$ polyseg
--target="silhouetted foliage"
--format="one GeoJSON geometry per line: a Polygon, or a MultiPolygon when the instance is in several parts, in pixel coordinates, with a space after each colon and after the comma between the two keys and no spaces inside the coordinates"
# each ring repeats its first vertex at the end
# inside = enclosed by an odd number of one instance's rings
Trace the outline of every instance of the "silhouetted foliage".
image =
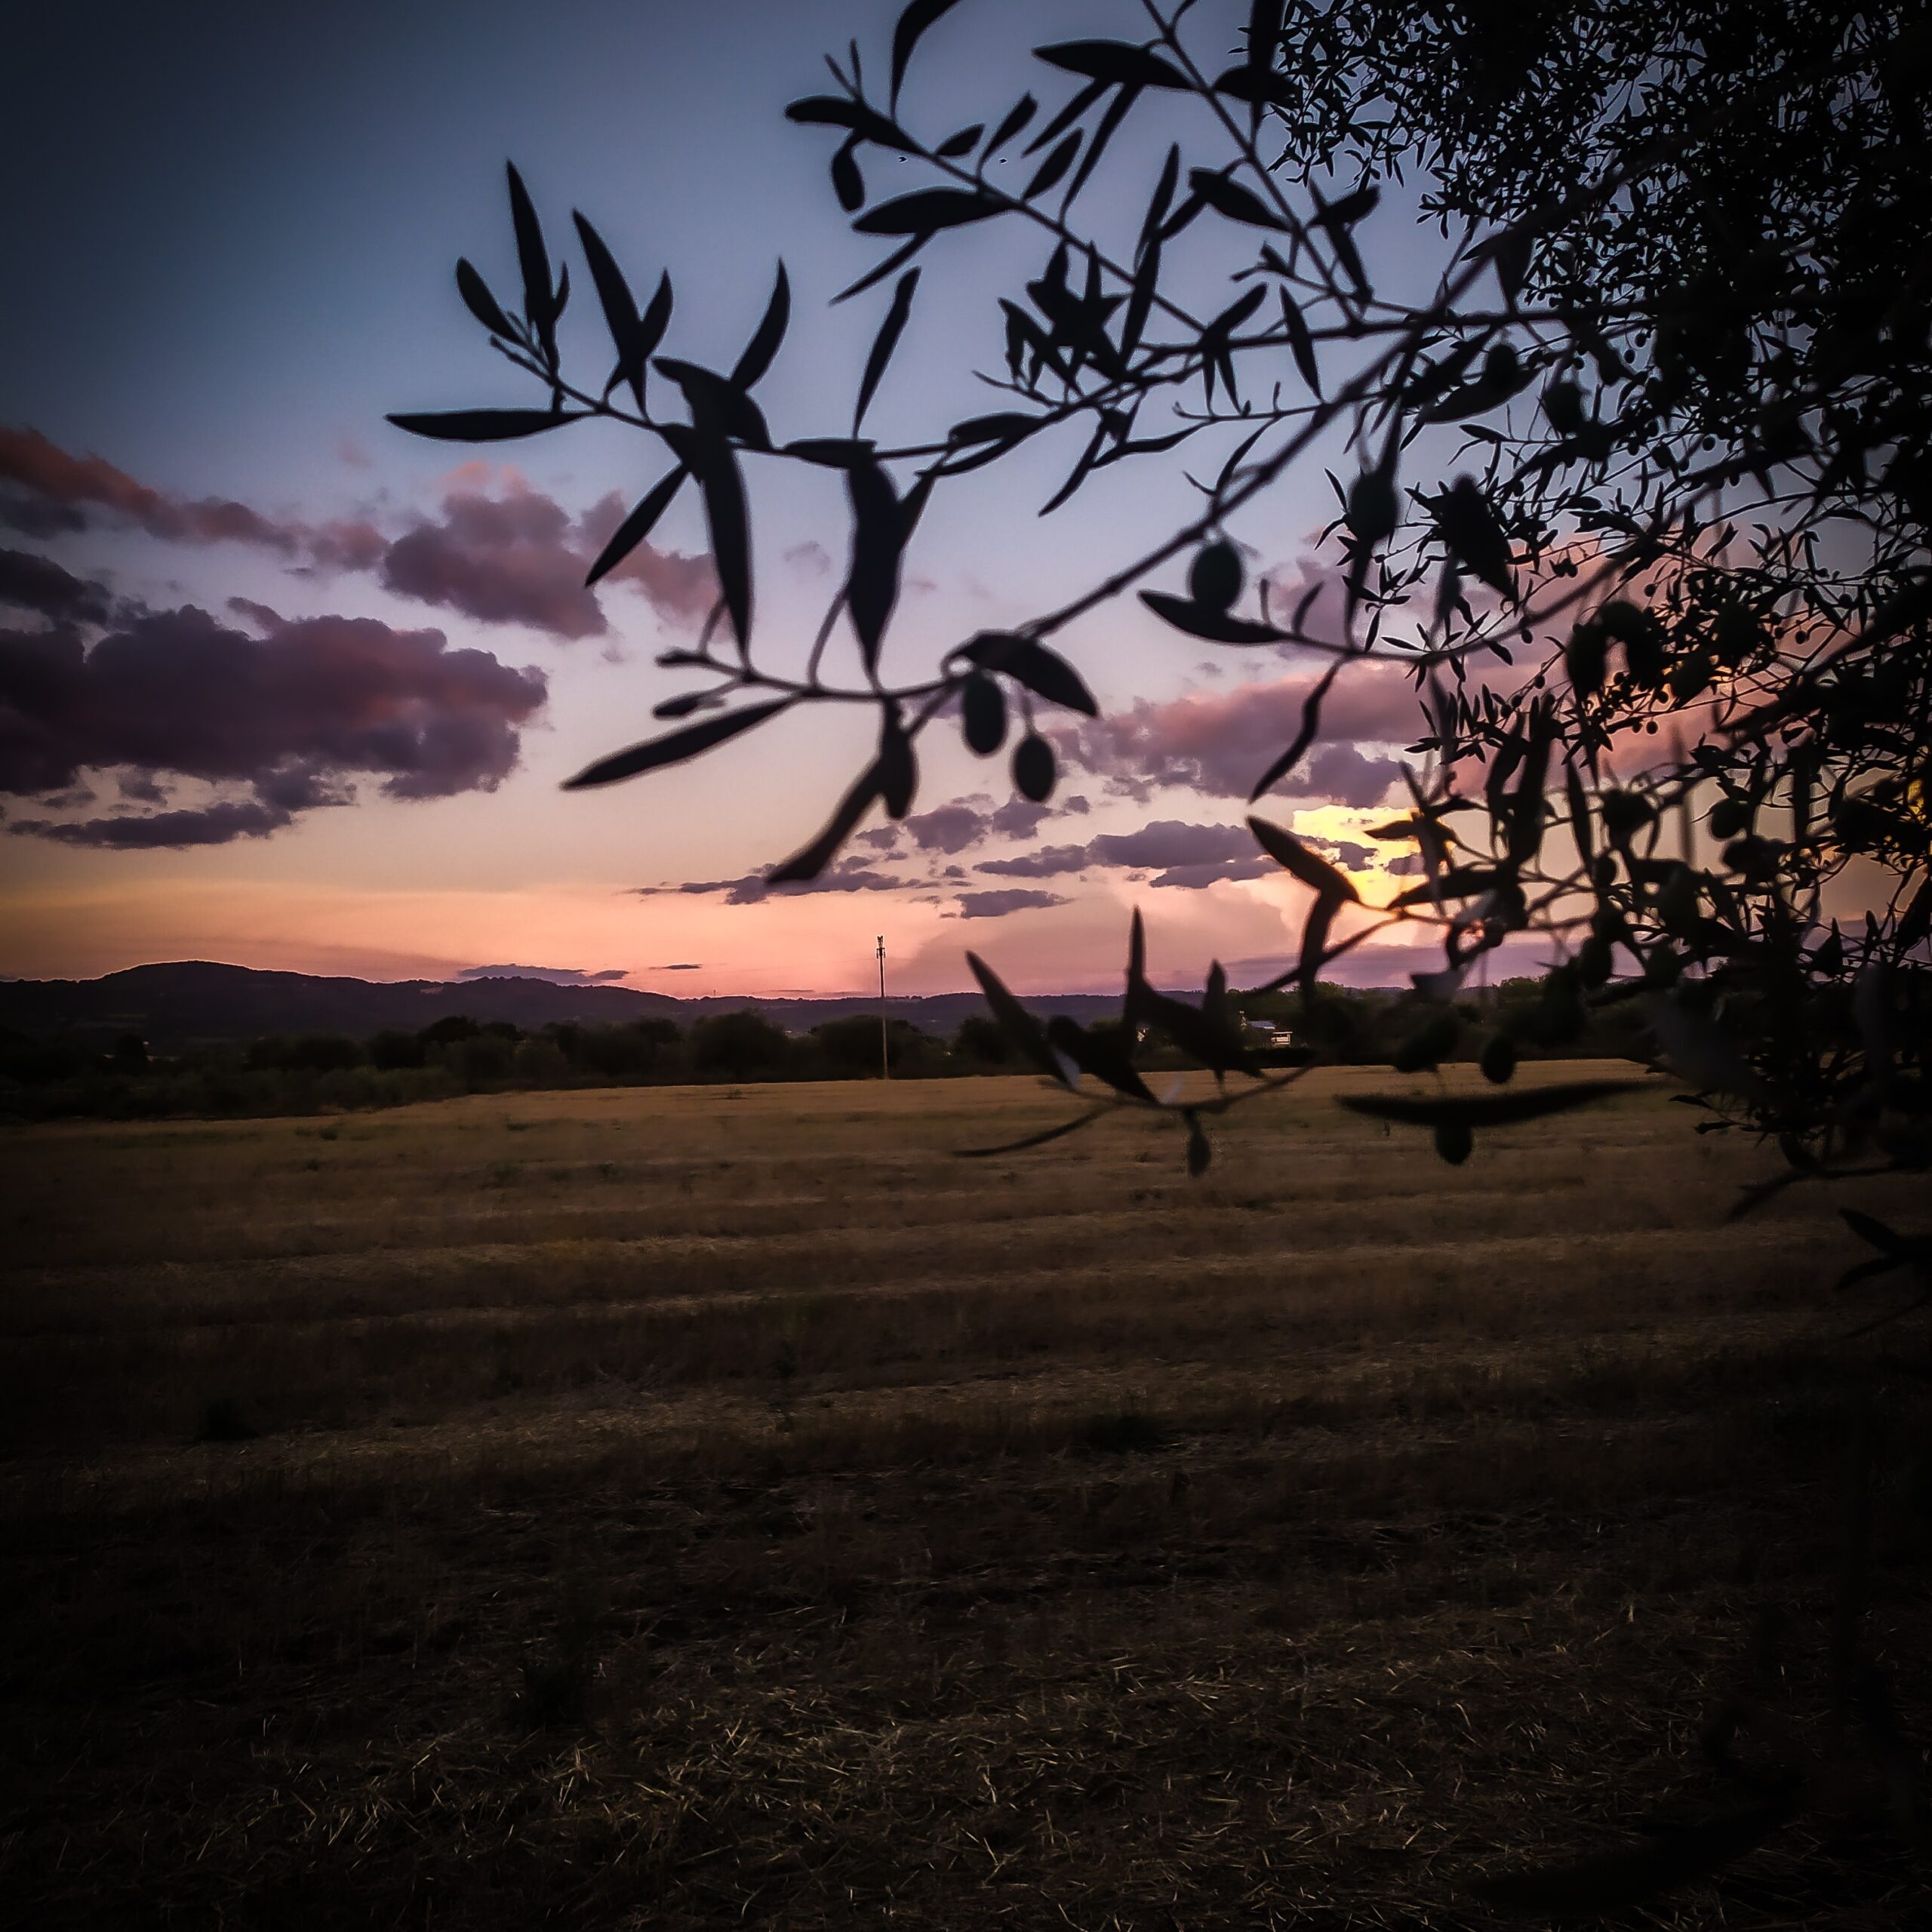
{"type": "MultiPolygon", "coordinates": [[[[827,1071],[865,1077],[877,1076],[881,1070],[881,1026],[875,1015],[852,1014],[822,1023],[811,1029],[811,1039],[827,1063],[827,1071]]],[[[886,1026],[885,1060],[891,1072],[902,1075],[937,1069],[940,1062],[937,1044],[906,1020],[891,1019],[886,1026]]]]}
{"type": "Polygon", "coordinates": [[[973,1014],[963,1020],[955,1032],[952,1050],[956,1060],[997,1067],[1006,1066],[1014,1057],[1014,1048],[1006,1032],[990,1017],[973,1014]]]}
{"type": "Polygon", "coordinates": [[[109,1067],[115,1073],[135,1078],[147,1072],[150,1059],[146,1040],[139,1034],[127,1033],[117,1038],[108,1057],[109,1067]]]}
{"type": "Polygon", "coordinates": [[[792,1052],[792,1044],[783,1029],[755,1011],[749,1011],[709,1016],[692,1029],[689,1048],[692,1070],[703,1075],[721,1075],[740,1080],[774,1071],[783,1066],[792,1052]]]}
{"type": "MultiPolygon", "coordinates": [[[[564,301],[521,180],[509,175],[525,302],[512,315],[464,263],[459,287],[499,349],[548,396],[541,408],[395,419],[423,435],[489,440],[604,415],[657,438],[668,463],[592,573],[620,561],[688,481],[703,502],[721,595],[699,643],[660,658],[703,679],[660,714],[711,713],[597,763],[571,782],[594,785],[677,763],[819,702],[872,706],[877,748],[819,832],[772,878],[816,876],[873,808],[911,809],[923,735],[958,715],[971,750],[1011,752],[1015,790],[1043,801],[1059,776],[1040,715],[1095,709],[1083,680],[1049,640],[1127,589],[1186,638],[1324,663],[1294,737],[1255,774],[1255,800],[1289,780],[1320,739],[1324,703],[1364,666],[1401,666],[1420,700],[1404,804],[1376,834],[1408,857],[1418,881],[1374,908],[1324,855],[1268,816],[1251,820],[1258,844],[1308,891],[1297,962],[1262,989],[1297,989],[1304,1064],[1269,1065],[1254,1045],[1217,965],[1198,1005],[1152,989],[1135,917],[1121,1029],[1040,1023],[971,958],[1015,1060],[1100,1100],[1018,1147],[1041,1145],[1124,1104],[1171,1114],[1196,1174],[1212,1159],[1206,1118],[1369,1046],[1404,1073],[1475,1057],[1487,1091],[1434,1100],[1352,1094],[1351,1104],[1429,1131],[1444,1160],[1469,1159],[1486,1128],[1593,1098],[1601,1083],[1518,1090],[1516,1066],[1629,1016],[1707,1118],[1773,1140],[1795,1180],[1932,1166],[1927,975],[1932,823],[1932,28],[1906,4],[1779,8],[1620,0],[1575,8],[1259,0],[1246,11],[1146,0],[1143,38],[1039,46],[1032,94],[957,136],[902,119],[901,82],[946,6],[914,0],[884,63],[832,60],[833,91],[792,103],[792,121],[830,131],[837,205],[887,251],[838,300],[886,282],[848,433],[775,437],[752,393],[785,332],[786,278],[729,372],[656,353],[670,315],[669,278],[641,318],[600,238],[578,219],[616,356],[607,377],[566,375],[555,332],[564,301]],[[1049,511],[1113,464],[1186,463],[1198,512],[1140,557],[1106,561],[1029,621],[955,641],[928,676],[894,685],[879,670],[908,549],[946,481],[1038,443],[1070,458],[1049,511]],[[921,340],[917,256],[989,223],[1038,238],[1038,273],[986,294],[1004,340],[996,409],[889,448],[859,434],[876,392],[921,340]],[[746,478],[777,460],[834,472],[850,507],[851,565],[801,669],[782,672],[758,654],[746,478]],[[1248,568],[1270,486],[1319,462],[1334,463],[1331,552],[1344,586],[1340,635],[1248,568]],[[1345,1002],[1319,977],[1369,936],[1400,928],[1432,934],[1442,959],[1392,1011],[1345,1002]],[[1555,962],[1534,991],[1457,1004],[1484,956],[1521,931],[1541,934],[1555,962]],[[1157,1096],[1134,1064],[1143,1028],[1222,1078],[1209,1100],[1157,1096]],[[1113,143],[1150,94],[1198,110],[1161,163],[1113,143]],[[1080,218],[1109,202],[1144,209],[1130,242],[1080,218]],[[824,666],[842,615],[856,673],[833,682],[824,666]],[[1379,205],[1415,175],[1421,229],[1379,205]]],[[[1625,1903],[1732,1856],[1780,1821],[1784,1787],[1649,1852],[1496,1887],[1498,1899],[1546,1912],[1625,1903]]],[[[1874,1224],[1880,1260],[1906,1254],[1906,1238],[1874,1224]]]]}
{"type": "MultiPolygon", "coordinates": [[[[555,331],[567,297],[521,178],[509,174],[524,305],[512,314],[464,262],[460,292],[501,352],[542,383],[549,406],[395,419],[419,434],[485,441],[604,415],[654,435],[670,461],[591,572],[614,568],[689,481],[703,504],[722,594],[698,645],[662,657],[710,680],[659,710],[712,712],[593,765],[571,783],[595,785],[684,761],[814,702],[872,704],[878,750],[823,827],[773,878],[814,876],[872,808],[911,809],[921,736],[957,711],[974,751],[999,749],[1016,711],[1015,789],[1043,800],[1057,777],[1035,707],[1091,714],[1094,700],[1049,638],[1092,608],[1188,558],[1184,593],[1149,587],[1143,600],[1184,634],[1229,646],[1294,647],[1328,663],[1294,740],[1257,776],[1256,797],[1287,780],[1320,738],[1322,702],[1360,665],[1403,665],[1423,700],[1408,805],[1378,834],[1411,852],[1421,880],[1374,909],[1321,854],[1264,817],[1257,840],[1312,894],[1292,983],[1303,986],[1373,932],[1413,925],[1440,935],[1443,965],[1417,980],[1425,999],[1451,998],[1484,953],[1524,928],[1547,934],[1561,961],[1484,1069],[1506,1084],[1518,1051],[1561,1048],[1626,1001],[1717,1124],[1770,1135],[1807,1174],[1932,1160],[1924,1066],[1928,671],[1928,452],[1927,29],[1906,7],[1766,10],[1628,0],[1579,11],[1294,5],[1254,8],[1241,60],[1220,61],[1219,10],[1146,8],[1148,38],[1040,47],[1048,85],[1078,84],[1035,132],[1030,96],[995,125],[928,137],[900,119],[897,83],[941,7],[907,10],[881,100],[853,59],[790,117],[840,137],[832,180],[840,208],[891,252],[840,300],[897,276],[866,358],[851,433],[776,440],[751,392],[782,346],[792,300],[785,274],[729,373],[657,352],[672,318],[669,275],[643,313],[597,230],[576,218],[616,358],[601,384],[566,376],[555,331]],[[1186,460],[1203,481],[1200,513],[1163,543],[1024,625],[961,640],[928,679],[895,687],[877,675],[906,551],[943,483],[1066,429],[1084,441],[1050,509],[1113,463],[1186,460]],[[894,448],[857,433],[876,390],[918,334],[916,255],[954,229],[997,221],[1038,232],[1045,261],[1022,290],[990,291],[1005,333],[1003,408],[894,448]],[[798,675],[755,655],[746,458],[832,470],[850,505],[852,565],[798,675]],[[1247,570],[1241,516],[1294,467],[1345,449],[1330,537],[1347,586],[1343,635],[1312,632],[1247,570]],[[1204,150],[1170,149],[1128,251],[1076,222],[1073,206],[1147,91],[1195,99],[1204,150]],[[1414,168],[1441,240],[1431,293],[1394,298],[1378,284],[1383,189],[1414,168]],[[1860,928],[1824,915],[1825,889],[1854,878],[1872,888],[1860,928]],[[825,660],[843,615],[863,686],[828,681],[825,660]],[[860,162],[870,149],[898,157],[891,198],[870,201],[860,162]],[[1029,164],[1011,178],[989,164],[1025,134],[1029,164]]],[[[1216,1046],[1217,992],[1186,1016],[1131,969],[1126,1019],[1257,1084],[1208,1103],[1212,1112],[1295,1075],[1216,1046]]],[[[1111,1053],[1065,1030],[1043,1059],[1026,1028],[1022,1051],[1140,1106],[1162,1103],[1086,1061],[1111,1053]]],[[[1309,1016],[1317,1058],[1355,1037],[1309,1016]]],[[[1118,148],[1116,193],[1142,164],[1118,148]]],[[[1426,1039],[1394,1063],[1435,1063],[1426,1039]]]]}
{"type": "Polygon", "coordinates": [[[366,1045],[371,1065],[385,1070],[420,1067],[425,1064],[430,1043],[422,1033],[412,1034],[399,1029],[385,1029],[371,1036],[366,1045]]]}
{"type": "Polygon", "coordinates": [[[482,1029],[479,1023],[466,1015],[452,1014],[441,1018],[421,1029],[417,1037],[426,1048],[442,1047],[477,1037],[482,1029]]]}
{"type": "Polygon", "coordinates": [[[321,1073],[352,1069],[362,1063],[364,1051],[359,1043],[343,1035],[319,1033],[293,1037],[269,1036],[250,1044],[245,1063],[251,1069],[321,1073]]]}

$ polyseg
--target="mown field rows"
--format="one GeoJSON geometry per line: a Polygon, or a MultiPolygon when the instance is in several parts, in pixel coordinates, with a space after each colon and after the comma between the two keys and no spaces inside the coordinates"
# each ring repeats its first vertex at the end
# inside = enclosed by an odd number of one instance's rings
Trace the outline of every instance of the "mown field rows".
{"type": "MultiPolygon", "coordinates": [[[[1784,1616],[1777,1700],[1801,1723],[1820,1709],[1848,1416],[1867,1411],[1875,1338],[1838,1340],[1883,1299],[1832,1300],[1848,1247],[1838,1204],[1892,1212],[1902,1190],[1788,1193],[1737,1226],[1722,1212],[1764,1157],[1691,1128],[1657,1083],[1591,1111],[1484,1137],[1464,1168],[1333,1105],[1336,1088],[1402,1083],[1351,1069],[1230,1117],[1205,1179],[1186,1179],[1179,1137],[1126,1119],[1035,1152],[970,1163],[956,1149],[1048,1124],[1065,1103],[1024,1080],[515,1095],[335,1121],[43,1128],[10,1133],[0,1503],[20,1564],[3,1673],[27,1742],[8,1796],[0,1878],[50,1924],[1480,1924],[1472,1877],[1724,1801],[1695,1737],[1770,1607],[1784,1616]]],[[[1854,1764],[1832,1804],[1671,1909],[1684,1924],[1894,1924],[1914,1883],[1854,1764]]],[[[1926,1707],[1924,1526],[1887,1492],[1870,1629],[1912,1711],[1926,1707]]]]}

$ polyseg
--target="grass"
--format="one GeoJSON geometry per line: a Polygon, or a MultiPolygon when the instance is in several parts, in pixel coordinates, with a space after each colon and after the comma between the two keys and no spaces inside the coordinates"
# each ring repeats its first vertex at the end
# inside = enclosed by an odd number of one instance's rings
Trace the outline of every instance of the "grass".
{"type": "MultiPolygon", "coordinates": [[[[1180,1138],[1124,1119],[1038,1153],[969,1164],[951,1150],[1048,1123],[1062,1104],[1026,1080],[472,1096],[334,1129],[59,1124],[8,1131],[0,1525],[14,1561],[0,1672],[16,1743],[1,1797],[0,1883],[34,1925],[1476,1925],[1491,1922],[1469,1881],[1518,1862],[1588,1850],[1727,1801],[1696,1743],[1769,1606],[1786,1617],[1767,1703],[1805,1736],[1822,1734],[1843,1441],[1887,1336],[1841,1346],[1840,1203],[1910,1217],[1904,1188],[1788,1193],[1737,1229],[1720,1215],[1759,1157],[1703,1137],[1658,1091],[1481,1139],[1465,1168],[1331,1105],[1337,1088],[1401,1084],[1352,1069],[1229,1119],[1204,1181],[1186,1180],[1180,1138]]],[[[1919,1895],[1854,1754],[1800,1823],[1649,1923],[1894,1927],[1919,1895]]],[[[1925,1534],[1904,1488],[1882,1494],[1870,1632],[1912,1720],[1926,1715],[1925,1534]]]]}

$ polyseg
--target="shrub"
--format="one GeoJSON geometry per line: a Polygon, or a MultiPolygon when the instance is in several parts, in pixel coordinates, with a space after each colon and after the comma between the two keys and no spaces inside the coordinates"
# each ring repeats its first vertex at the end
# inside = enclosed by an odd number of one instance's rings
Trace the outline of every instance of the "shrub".
{"type": "Polygon", "coordinates": [[[758,1013],[746,1010],[707,1017],[692,1030],[690,1057],[694,1070],[703,1075],[743,1079],[777,1072],[792,1057],[792,1043],[783,1029],[758,1013]]]}
{"type": "Polygon", "coordinates": [[[424,1036],[398,1029],[383,1029],[371,1036],[368,1043],[368,1055],[371,1065],[382,1070],[421,1068],[425,1063],[428,1054],[424,1036]]]}

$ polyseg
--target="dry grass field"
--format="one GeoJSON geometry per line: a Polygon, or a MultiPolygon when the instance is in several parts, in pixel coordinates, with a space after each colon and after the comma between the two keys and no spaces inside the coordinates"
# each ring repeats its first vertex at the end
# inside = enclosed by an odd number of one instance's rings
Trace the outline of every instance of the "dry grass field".
{"type": "MultiPolygon", "coordinates": [[[[518,1094],[328,1121],[42,1127],[6,1133],[0,1531],[11,1555],[0,1670],[10,1715],[0,1881],[13,1925],[276,1927],[1472,1926],[1494,1922],[1469,1881],[1514,1863],[1618,1844],[1732,1801],[1697,1749],[1700,1724],[1749,1667],[1778,1721],[1819,1735],[1847,1429],[1887,1337],[1838,1340],[1884,1294],[1833,1300],[1829,1284],[1852,1254],[1836,1204],[1901,1212],[1903,1189],[1789,1193],[1737,1227],[1721,1212],[1763,1155],[1706,1136],[1659,1089],[1482,1139],[1466,1168],[1331,1104],[1335,1088],[1404,1084],[1363,1068],[1235,1114],[1204,1180],[1186,1179],[1180,1137],[1127,1118],[1031,1155],[967,1163],[952,1150],[1049,1122],[1063,1104],[1026,1080],[518,1094]],[[1783,1635],[1752,1666],[1752,1631],[1770,1608],[1783,1635]]],[[[1697,1927],[1897,1927],[1924,1912],[1924,1894],[1852,1758],[1823,1801],[1755,1853],[1641,1920],[1697,1927]]],[[[1915,1720],[1928,1692],[1924,1531],[1885,1493],[1867,1633],[1915,1720]]]]}

